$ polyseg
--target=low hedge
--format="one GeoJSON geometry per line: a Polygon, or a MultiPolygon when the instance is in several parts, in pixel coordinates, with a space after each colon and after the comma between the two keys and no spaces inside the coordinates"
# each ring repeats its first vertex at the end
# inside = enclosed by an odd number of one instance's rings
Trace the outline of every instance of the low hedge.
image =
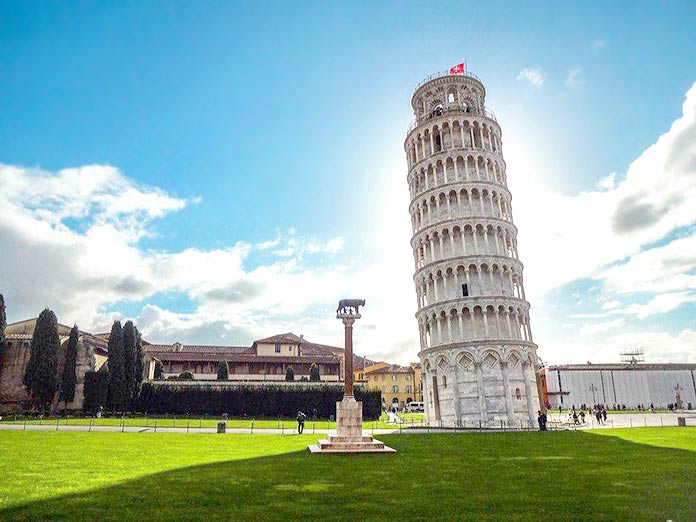
{"type": "MultiPolygon", "coordinates": [[[[326,418],[336,415],[336,403],[343,397],[343,387],[339,385],[322,385],[318,386],[300,385],[254,385],[222,386],[211,384],[187,385],[165,384],[146,382],[143,386],[140,396],[136,404],[138,412],[156,414],[219,415],[261,417],[294,417],[299,410],[311,417],[326,418]]],[[[355,399],[363,402],[363,418],[367,420],[376,419],[381,415],[381,390],[365,390],[361,387],[355,387],[354,392],[355,399]]]]}

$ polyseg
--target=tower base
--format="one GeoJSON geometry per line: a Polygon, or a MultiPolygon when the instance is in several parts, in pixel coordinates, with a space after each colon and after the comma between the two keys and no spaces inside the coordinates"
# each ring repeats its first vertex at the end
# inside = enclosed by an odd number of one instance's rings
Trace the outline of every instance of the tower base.
{"type": "Polygon", "coordinates": [[[327,439],[321,439],[314,445],[309,445],[308,450],[313,453],[396,453],[394,449],[386,446],[381,441],[375,440],[371,435],[362,435],[362,403],[356,400],[351,396],[347,396],[337,403],[337,430],[336,435],[329,435],[327,439]]]}

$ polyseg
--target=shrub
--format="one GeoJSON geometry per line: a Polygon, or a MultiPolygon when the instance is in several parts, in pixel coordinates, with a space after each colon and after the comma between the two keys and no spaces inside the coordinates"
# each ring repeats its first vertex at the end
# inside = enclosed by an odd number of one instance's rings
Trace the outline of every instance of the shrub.
{"type": "Polygon", "coordinates": [[[227,381],[229,377],[229,368],[228,364],[226,360],[221,360],[218,364],[217,376],[217,380],[220,380],[227,381]]]}
{"type": "Polygon", "coordinates": [[[194,380],[194,375],[189,371],[185,371],[181,373],[178,376],[177,380],[194,380]]]}
{"type": "Polygon", "coordinates": [[[154,372],[153,376],[154,380],[162,380],[163,378],[164,370],[162,362],[159,360],[155,360],[154,372]]]}
{"type": "Polygon", "coordinates": [[[287,381],[294,381],[295,376],[294,369],[291,365],[286,368],[285,379],[287,381]]]}
{"type": "Polygon", "coordinates": [[[86,414],[94,414],[101,407],[105,407],[107,402],[108,390],[108,373],[99,371],[95,372],[86,372],[84,378],[84,391],[83,389],[84,398],[83,409],[86,414]]]}
{"type": "Polygon", "coordinates": [[[310,367],[310,381],[320,381],[320,375],[318,366],[316,363],[312,363],[310,367]]]}
{"type": "MultiPolygon", "coordinates": [[[[343,393],[343,387],[339,385],[275,385],[271,384],[255,385],[217,385],[213,383],[207,384],[185,385],[167,384],[156,382],[145,382],[137,406],[137,411],[158,414],[201,414],[219,415],[269,417],[293,417],[299,411],[303,411],[324,418],[336,415],[336,402],[341,400],[343,393]]],[[[357,385],[354,390],[355,399],[363,402],[363,419],[377,419],[381,412],[381,390],[367,390],[357,385]]]]}

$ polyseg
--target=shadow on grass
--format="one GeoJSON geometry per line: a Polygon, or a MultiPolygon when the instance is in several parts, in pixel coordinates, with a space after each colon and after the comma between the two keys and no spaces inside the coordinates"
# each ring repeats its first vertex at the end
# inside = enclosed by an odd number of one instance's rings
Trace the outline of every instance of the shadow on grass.
{"type": "Polygon", "coordinates": [[[310,455],[304,451],[182,468],[143,477],[97,489],[16,506],[0,511],[0,520],[176,521],[415,520],[609,520],[692,521],[696,512],[696,452],[653,446],[585,432],[561,432],[553,433],[532,433],[393,435],[380,437],[399,452],[395,455],[310,455]]]}

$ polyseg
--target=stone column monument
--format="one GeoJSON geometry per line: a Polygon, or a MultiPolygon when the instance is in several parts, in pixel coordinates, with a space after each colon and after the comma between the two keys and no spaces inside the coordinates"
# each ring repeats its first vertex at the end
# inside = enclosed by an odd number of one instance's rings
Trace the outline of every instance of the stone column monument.
{"type": "Polygon", "coordinates": [[[394,453],[394,449],[387,447],[380,441],[374,439],[369,435],[364,435],[362,431],[362,402],[356,401],[353,395],[353,346],[352,339],[353,325],[356,320],[361,318],[359,311],[360,306],[364,306],[365,301],[356,299],[344,299],[339,301],[336,317],[343,321],[345,336],[344,365],[344,398],[336,404],[336,435],[330,434],[327,439],[319,440],[316,445],[309,445],[310,453],[359,453],[363,452],[378,453],[394,453]]]}

